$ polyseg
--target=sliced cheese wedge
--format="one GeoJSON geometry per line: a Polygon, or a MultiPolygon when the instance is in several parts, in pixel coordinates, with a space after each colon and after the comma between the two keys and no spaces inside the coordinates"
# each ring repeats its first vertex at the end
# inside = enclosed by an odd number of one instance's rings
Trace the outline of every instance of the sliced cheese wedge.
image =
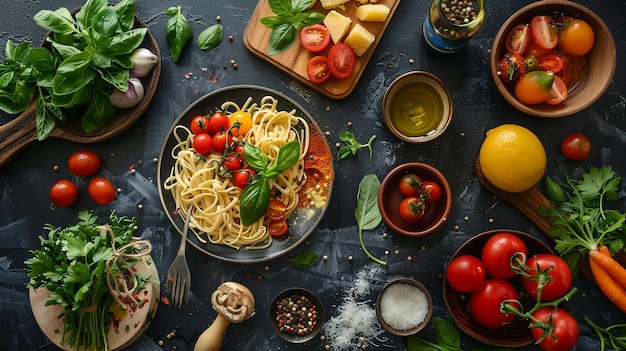
{"type": "Polygon", "coordinates": [[[370,32],[364,27],[361,24],[357,23],[347,36],[344,42],[352,48],[357,56],[362,56],[367,50],[375,40],[375,35],[370,32]]]}
{"type": "Polygon", "coordinates": [[[366,4],[358,7],[355,11],[355,17],[362,21],[367,22],[384,22],[389,14],[391,10],[386,5],[382,4],[366,4]]]}
{"type": "Polygon", "coordinates": [[[326,16],[323,23],[328,29],[332,39],[335,44],[339,43],[348,31],[350,27],[352,20],[348,17],[341,14],[334,10],[331,10],[326,16]]]}
{"type": "Polygon", "coordinates": [[[320,4],[321,3],[323,8],[326,9],[331,9],[339,6],[349,1],[350,0],[320,0],[320,4]]]}

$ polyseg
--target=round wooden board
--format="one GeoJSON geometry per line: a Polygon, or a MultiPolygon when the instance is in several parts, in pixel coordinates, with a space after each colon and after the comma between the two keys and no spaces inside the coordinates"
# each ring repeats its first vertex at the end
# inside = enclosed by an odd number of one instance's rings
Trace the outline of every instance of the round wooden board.
{"type": "MultiPolygon", "coordinates": [[[[158,273],[155,265],[149,256],[136,264],[137,274],[150,274],[149,282],[143,290],[139,292],[140,298],[150,301],[134,312],[129,312],[119,323],[117,328],[111,327],[108,332],[107,336],[108,344],[108,349],[112,351],[124,349],[129,346],[141,336],[149,326],[157,310],[160,293],[160,285],[158,281],[158,273]]],[[[50,291],[44,288],[28,290],[32,310],[36,321],[43,332],[53,343],[62,349],[68,351],[76,349],[62,344],[63,319],[62,318],[63,308],[59,305],[45,306],[50,291]]]]}

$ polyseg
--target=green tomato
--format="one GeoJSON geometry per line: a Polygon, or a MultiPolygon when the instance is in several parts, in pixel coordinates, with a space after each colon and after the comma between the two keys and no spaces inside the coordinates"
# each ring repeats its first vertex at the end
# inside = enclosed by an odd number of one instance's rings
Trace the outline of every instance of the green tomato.
{"type": "Polygon", "coordinates": [[[525,58],[525,60],[527,64],[527,72],[539,70],[539,64],[538,60],[534,55],[530,55],[525,58]]]}

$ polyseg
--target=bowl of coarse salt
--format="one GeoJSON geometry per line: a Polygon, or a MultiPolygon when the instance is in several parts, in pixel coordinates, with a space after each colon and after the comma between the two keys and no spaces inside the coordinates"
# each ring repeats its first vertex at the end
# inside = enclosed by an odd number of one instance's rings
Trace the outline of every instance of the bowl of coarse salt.
{"type": "Polygon", "coordinates": [[[376,314],[380,323],[385,330],[390,333],[399,336],[409,336],[415,334],[421,330],[429,323],[433,313],[433,305],[432,298],[427,288],[417,280],[409,278],[398,278],[387,283],[383,288],[378,296],[376,306],[376,314]]]}

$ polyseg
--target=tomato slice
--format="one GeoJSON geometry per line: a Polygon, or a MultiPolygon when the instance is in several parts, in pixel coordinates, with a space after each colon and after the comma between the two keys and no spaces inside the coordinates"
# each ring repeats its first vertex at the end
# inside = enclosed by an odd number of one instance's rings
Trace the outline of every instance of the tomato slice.
{"type": "Polygon", "coordinates": [[[327,81],[331,76],[329,68],[328,61],[327,57],[323,56],[316,56],[311,58],[307,64],[307,74],[308,78],[312,83],[317,84],[321,84],[327,81]]]}
{"type": "Polygon", "coordinates": [[[325,25],[321,24],[313,24],[302,29],[300,36],[302,46],[308,51],[314,53],[318,53],[324,50],[328,47],[331,38],[329,31],[325,25]]]}
{"type": "Polygon", "coordinates": [[[344,43],[338,43],[330,48],[328,55],[329,69],[331,74],[338,79],[347,79],[354,71],[356,63],[356,55],[353,49],[348,45],[344,43]]]}
{"type": "Polygon", "coordinates": [[[547,54],[541,56],[537,58],[539,66],[539,69],[547,72],[551,72],[555,74],[561,71],[564,65],[563,60],[558,55],[554,54],[547,54]]]}
{"type": "Polygon", "coordinates": [[[528,31],[529,26],[525,24],[517,24],[509,33],[507,37],[506,46],[508,52],[512,54],[523,55],[528,47],[530,40],[530,35],[528,31]]]}
{"type": "Polygon", "coordinates": [[[276,221],[271,221],[268,226],[268,229],[271,235],[279,238],[283,236],[287,233],[288,227],[288,226],[285,220],[278,220],[276,221]]]}
{"type": "Polygon", "coordinates": [[[559,76],[554,76],[554,80],[551,88],[549,97],[544,101],[547,104],[552,105],[556,105],[560,104],[563,100],[567,98],[568,94],[567,87],[563,80],[559,76]]]}
{"type": "Polygon", "coordinates": [[[530,29],[531,35],[535,43],[540,47],[544,49],[552,49],[557,46],[558,40],[558,33],[556,28],[556,24],[554,20],[551,16],[547,15],[540,15],[533,17],[530,23],[530,29]]]}
{"type": "Polygon", "coordinates": [[[285,203],[281,199],[272,198],[266,211],[265,217],[271,221],[276,221],[283,220],[285,215],[286,207],[285,203]]]}

